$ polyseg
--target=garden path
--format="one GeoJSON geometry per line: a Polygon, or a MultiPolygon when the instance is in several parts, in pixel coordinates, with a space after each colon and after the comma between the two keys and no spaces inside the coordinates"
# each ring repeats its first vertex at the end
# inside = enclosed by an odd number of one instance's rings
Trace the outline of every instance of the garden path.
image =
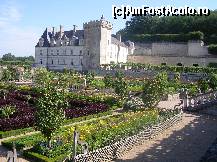
{"type": "MultiPolygon", "coordinates": [[[[197,114],[193,114],[183,113],[183,120],[179,123],[168,129],[154,138],[140,145],[135,147],[126,154],[116,161],[117,162],[125,161],[126,162],[198,162],[203,155],[204,155],[208,148],[217,137],[217,116],[212,116],[197,114]]],[[[157,106],[162,107],[167,107],[171,108],[180,101],[173,101],[167,102],[163,101],[157,106]]]]}

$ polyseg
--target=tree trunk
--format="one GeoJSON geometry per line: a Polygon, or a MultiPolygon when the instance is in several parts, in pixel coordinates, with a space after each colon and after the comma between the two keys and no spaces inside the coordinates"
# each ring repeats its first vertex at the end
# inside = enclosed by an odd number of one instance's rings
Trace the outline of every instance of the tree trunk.
{"type": "Polygon", "coordinates": [[[51,144],[52,140],[51,142],[51,137],[49,137],[48,140],[48,147],[51,148],[52,146],[52,142],[51,144]]]}

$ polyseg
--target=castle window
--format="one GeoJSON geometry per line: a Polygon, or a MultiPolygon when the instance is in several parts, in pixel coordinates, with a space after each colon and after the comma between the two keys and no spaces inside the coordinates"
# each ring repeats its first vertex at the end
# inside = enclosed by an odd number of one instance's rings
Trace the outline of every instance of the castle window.
{"type": "Polygon", "coordinates": [[[52,59],[51,64],[53,64],[53,60],[52,59]]]}
{"type": "Polygon", "coordinates": [[[73,65],[73,58],[71,61],[71,65],[73,65]]]}
{"type": "Polygon", "coordinates": [[[59,55],[59,50],[57,50],[57,55],[59,55]]]}
{"type": "Polygon", "coordinates": [[[40,64],[43,64],[42,59],[40,59],[40,64]]]}
{"type": "Polygon", "coordinates": [[[73,55],[73,50],[71,50],[71,55],[73,55]]]}
{"type": "Polygon", "coordinates": [[[65,66],[65,59],[63,59],[63,63],[65,66]]]}
{"type": "Polygon", "coordinates": [[[81,65],[83,65],[82,58],[80,61],[81,65]]]}
{"type": "Polygon", "coordinates": [[[58,60],[58,65],[59,63],[59,58],[58,60]]]}
{"type": "Polygon", "coordinates": [[[43,50],[40,50],[40,54],[41,56],[43,52],[41,51],[43,50]]]}
{"type": "Polygon", "coordinates": [[[82,50],[80,50],[80,56],[82,54],[82,50]]]}
{"type": "Polygon", "coordinates": [[[89,54],[89,49],[88,52],[88,57],[90,53],[89,54]]]}
{"type": "Polygon", "coordinates": [[[66,50],[65,51],[64,49],[63,54],[66,55],[66,50]]]}

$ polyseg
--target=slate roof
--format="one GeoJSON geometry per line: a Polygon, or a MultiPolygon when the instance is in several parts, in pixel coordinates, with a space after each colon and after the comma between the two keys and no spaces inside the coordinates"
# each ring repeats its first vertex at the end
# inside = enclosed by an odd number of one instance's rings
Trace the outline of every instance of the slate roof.
{"type": "MultiPolygon", "coordinates": [[[[48,33],[47,28],[46,28],[42,36],[40,37],[44,39],[44,42],[43,47],[49,47],[50,45],[47,37],[48,35],[48,33]]],[[[39,41],[36,46],[37,47],[39,47],[39,41]]]]}
{"type": "MultiPolygon", "coordinates": [[[[76,30],[76,32],[75,32],[72,30],[68,31],[64,31],[63,37],[64,36],[65,36],[70,39],[74,36],[77,37],[79,38],[77,39],[83,39],[84,37],[84,30],[76,30]]],[[[60,32],[58,32],[53,36],[56,41],[60,36],[60,32]]],[[[51,38],[52,37],[52,33],[50,31],[49,33],[49,37],[51,38]]]]}
{"type": "Polygon", "coordinates": [[[124,42],[120,42],[118,39],[112,36],[111,39],[111,43],[117,45],[119,45],[123,47],[128,47],[124,42]]]}
{"type": "MultiPolygon", "coordinates": [[[[77,46],[79,42],[79,39],[83,39],[84,37],[84,30],[76,30],[76,32],[75,32],[72,30],[68,31],[64,31],[64,33],[61,39],[63,39],[64,35],[65,36],[70,39],[74,36],[78,38],[75,43],[77,46]]],[[[49,41],[48,38],[52,38],[53,37],[56,41],[60,36],[60,32],[55,33],[54,37],[52,33],[53,32],[48,32],[47,27],[46,29],[41,37],[44,39],[44,43],[43,47],[50,47],[49,41]]],[[[36,47],[39,47],[39,43],[37,43],[36,47]]]]}

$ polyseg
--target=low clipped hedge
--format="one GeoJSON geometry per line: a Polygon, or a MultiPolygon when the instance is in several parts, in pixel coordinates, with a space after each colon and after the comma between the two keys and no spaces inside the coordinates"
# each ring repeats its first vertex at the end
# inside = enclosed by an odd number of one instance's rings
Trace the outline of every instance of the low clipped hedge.
{"type": "Polygon", "coordinates": [[[160,42],[164,41],[169,42],[188,42],[190,40],[202,40],[204,39],[204,35],[203,33],[199,31],[194,31],[196,32],[190,32],[186,34],[140,34],[132,35],[130,36],[130,40],[137,42],[144,42],[142,43],[151,42],[160,42]]]}
{"type": "Polygon", "coordinates": [[[14,130],[8,131],[0,131],[0,139],[9,137],[14,136],[15,136],[28,133],[31,132],[35,131],[34,130],[31,126],[30,128],[26,128],[14,130]]]}
{"type": "Polygon", "coordinates": [[[25,150],[23,153],[24,157],[25,157],[37,162],[59,162],[65,160],[65,157],[69,154],[63,154],[60,156],[53,158],[49,158],[45,156],[35,152],[33,151],[35,150],[31,149],[29,150],[25,150]]]}
{"type": "Polygon", "coordinates": [[[217,55],[217,44],[212,44],[208,46],[208,51],[210,54],[217,55]]]}

